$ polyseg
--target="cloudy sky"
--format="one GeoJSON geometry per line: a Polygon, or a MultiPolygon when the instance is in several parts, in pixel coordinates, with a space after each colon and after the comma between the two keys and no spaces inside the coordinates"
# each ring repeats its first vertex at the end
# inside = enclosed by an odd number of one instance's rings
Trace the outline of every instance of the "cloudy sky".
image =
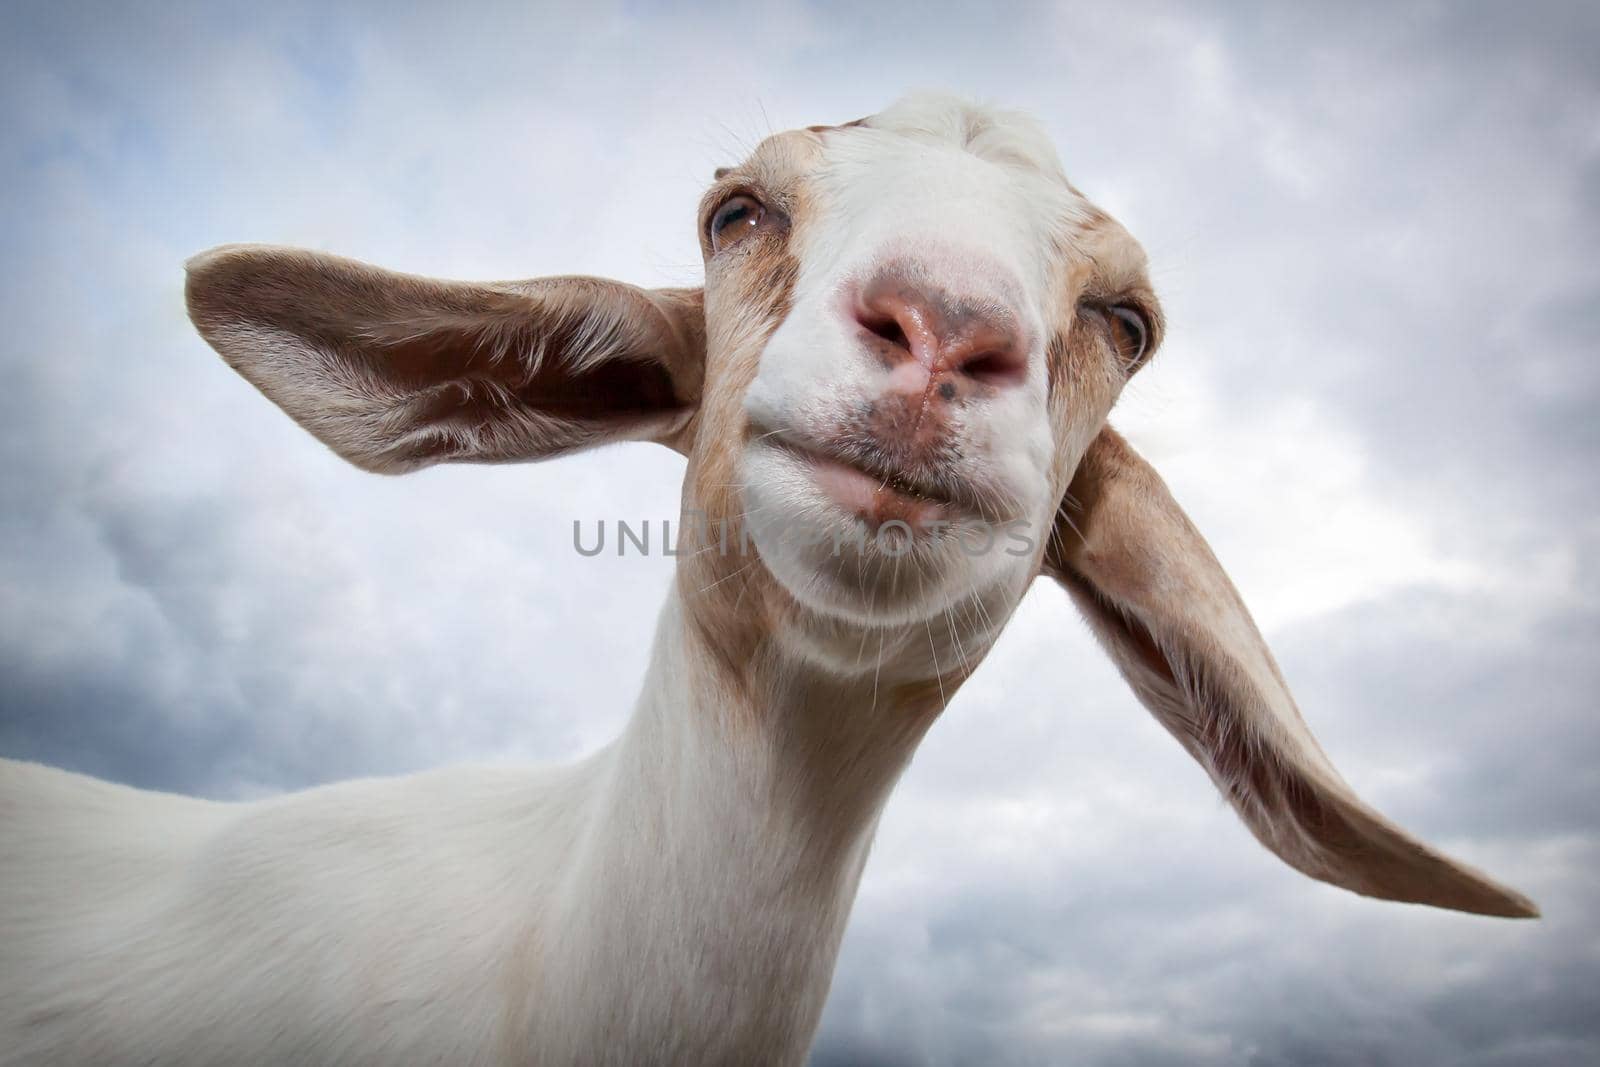
{"type": "Polygon", "coordinates": [[[1144,240],[1171,320],[1170,343],[1125,397],[1114,419],[1164,472],[1251,602],[1314,729],[1357,790],[1405,825],[1533,895],[1547,917],[1515,924],[1364,900],[1304,879],[1263,852],[1220,803],[1203,774],[1129,696],[1059,592],[1040,587],[929,738],[890,804],[847,936],[815,1064],[1568,1064],[1600,1056],[1600,657],[1600,10],[1591,5],[1343,5],[1322,15],[1256,6],[817,4],[511,6],[107,5],[18,2],[0,14],[0,295],[6,387],[0,391],[0,751],[136,784],[231,799],[462,760],[570,760],[618,732],[632,703],[670,560],[577,557],[571,519],[674,515],[681,459],[640,444],[542,466],[434,469],[402,480],[366,476],[336,460],[221,364],[185,323],[180,264],[196,250],[232,240],[303,244],[416,272],[473,279],[592,272],[655,286],[699,281],[692,209],[711,172],[775,129],[858,118],[913,87],[943,87],[1034,112],[1049,129],[1075,182],[1144,240]]]}

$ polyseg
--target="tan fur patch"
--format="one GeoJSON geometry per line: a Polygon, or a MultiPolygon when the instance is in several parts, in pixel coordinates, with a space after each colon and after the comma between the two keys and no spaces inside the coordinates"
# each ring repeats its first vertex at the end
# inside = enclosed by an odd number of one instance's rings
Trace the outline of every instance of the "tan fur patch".
{"type": "Polygon", "coordinates": [[[683,547],[677,578],[689,621],[725,663],[729,682],[747,676],[736,668],[757,654],[794,604],[767,571],[747,533],[737,484],[740,447],[748,432],[743,407],[744,396],[754,378],[768,340],[790,313],[800,265],[790,250],[791,236],[807,219],[802,165],[815,157],[790,134],[764,142],[750,160],[726,174],[703,202],[702,217],[733,190],[748,190],[785,216],[783,228],[752,236],[713,258],[707,250],[705,382],[699,409],[686,435],[694,439],[682,502],[684,523],[702,527],[702,540],[683,547]]]}
{"type": "Polygon", "coordinates": [[[393,474],[444,461],[501,462],[542,458],[612,440],[668,437],[687,420],[700,387],[700,314],[689,291],[655,293],[606,279],[571,277],[495,283],[452,282],[399,274],[341,257],[290,249],[230,245],[191,260],[186,295],[191,316],[202,334],[236,370],[328,446],[365,469],[393,474]]]}

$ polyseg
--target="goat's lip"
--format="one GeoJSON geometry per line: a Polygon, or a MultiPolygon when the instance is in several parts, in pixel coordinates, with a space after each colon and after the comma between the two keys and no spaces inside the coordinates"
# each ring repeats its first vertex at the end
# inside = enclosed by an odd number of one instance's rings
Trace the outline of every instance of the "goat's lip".
{"type": "Polygon", "coordinates": [[[954,489],[895,469],[856,449],[833,443],[805,440],[784,431],[754,431],[753,442],[785,452],[809,468],[817,485],[837,504],[875,527],[896,519],[914,526],[951,518],[959,513],[976,513],[979,508],[954,489]]]}

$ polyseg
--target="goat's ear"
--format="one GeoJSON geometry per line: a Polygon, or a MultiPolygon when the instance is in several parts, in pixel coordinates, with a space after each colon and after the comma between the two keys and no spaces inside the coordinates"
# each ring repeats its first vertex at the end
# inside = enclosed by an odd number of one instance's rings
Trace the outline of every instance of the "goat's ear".
{"type": "Polygon", "coordinates": [[[1307,875],[1365,895],[1497,916],[1534,918],[1539,912],[1529,899],[1414,839],[1360,800],[1334,769],[1306,726],[1263,639],[1229,578],[1158,475],[1116,432],[1106,426],[1088,449],[1063,504],[1043,569],[1064,585],[1140,700],[1202,765],[1257,838],[1284,861],[1307,875]]]}
{"type": "Polygon", "coordinates": [[[440,462],[499,462],[533,460],[617,440],[656,440],[679,448],[699,397],[704,371],[704,322],[701,290],[646,290],[604,279],[568,277],[497,283],[450,282],[394,273],[351,260],[302,250],[261,246],[224,246],[193,258],[188,264],[187,305],[196,328],[230,365],[335,452],[366,470],[396,474],[440,462]]]}

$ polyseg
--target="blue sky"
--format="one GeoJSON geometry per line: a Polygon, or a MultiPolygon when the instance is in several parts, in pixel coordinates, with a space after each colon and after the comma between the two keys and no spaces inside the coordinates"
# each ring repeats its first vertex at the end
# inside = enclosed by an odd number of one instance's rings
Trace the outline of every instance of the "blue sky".
{"type": "Polygon", "coordinates": [[[401,480],[366,477],[330,455],[219,363],[183,319],[181,263],[196,250],[233,240],[303,244],[425,274],[474,279],[591,272],[656,286],[698,281],[692,210],[711,173],[774,129],[858,118],[914,87],[942,87],[1034,112],[1054,136],[1070,176],[1145,242],[1171,323],[1170,340],[1112,417],[1165,474],[1252,604],[1311,723],[1350,782],[1401,823],[1527,891],[1546,909],[1541,923],[1511,924],[1366,901],[1301,878],[1258,848],[1179,749],[1135,703],[1056,590],[1034,590],[999,647],[934,729],[887,811],[844,947],[816,1063],[1571,1064],[1600,1052],[1599,806],[1600,489],[1600,67],[1600,19],[1586,6],[1373,5],[1318,14],[1276,5],[816,5],[89,6],[19,3],[0,14],[0,265],[4,314],[0,536],[0,751],[152,787],[234,798],[463,760],[570,760],[614,735],[631,705],[670,560],[577,557],[571,520],[674,515],[681,460],[640,444],[533,467],[433,469],[401,480]]]}

